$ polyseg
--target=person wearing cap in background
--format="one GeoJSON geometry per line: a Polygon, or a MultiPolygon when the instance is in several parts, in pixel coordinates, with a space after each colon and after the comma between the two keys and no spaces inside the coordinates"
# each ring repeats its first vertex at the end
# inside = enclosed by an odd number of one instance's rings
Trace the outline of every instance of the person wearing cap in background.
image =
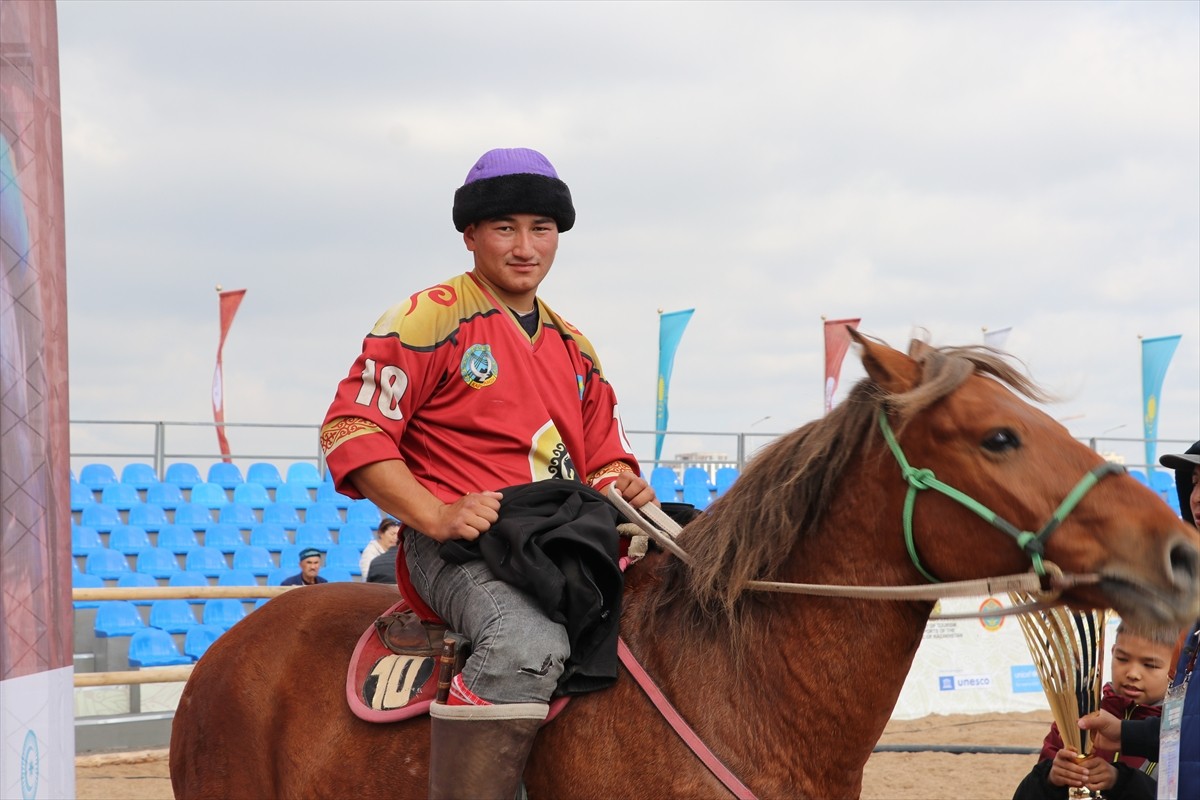
{"type": "Polygon", "coordinates": [[[560,234],[573,228],[576,216],[571,193],[547,158],[533,149],[493,149],[479,158],[454,196],[452,219],[473,259],[473,270],[416,293],[384,313],[364,340],[362,353],[340,385],[321,430],[321,447],[340,493],[366,498],[405,523],[397,580],[405,597],[423,617],[439,616],[472,641],[471,655],[452,685],[449,702],[432,706],[429,797],[513,798],[536,733],[571,651],[564,626],[547,618],[532,596],[496,578],[483,560],[452,564],[439,556],[440,543],[475,539],[498,521],[503,488],[548,479],[576,481],[603,492],[613,485],[635,508],[656,500],[623,433],[614,392],[588,339],[536,293],[555,261],[560,234]]]}
{"type": "MultiPolygon", "coordinates": [[[[1123,721],[1106,712],[1096,712],[1081,719],[1078,725],[1095,733],[1097,746],[1120,750],[1129,754],[1158,759],[1158,797],[1188,799],[1200,798],[1200,680],[1194,678],[1200,646],[1200,618],[1180,638],[1179,654],[1160,719],[1123,721]]],[[[1160,457],[1160,464],[1175,471],[1175,484],[1179,499],[1181,518],[1200,529],[1200,440],[1181,454],[1168,454],[1160,457]]]]}
{"type": "Polygon", "coordinates": [[[280,586],[309,586],[328,582],[327,580],[319,575],[321,564],[321,551],[310,547],[302,550],[299,554],[298,560],[300,568],[300,572],[281,581],[280,586]]]}

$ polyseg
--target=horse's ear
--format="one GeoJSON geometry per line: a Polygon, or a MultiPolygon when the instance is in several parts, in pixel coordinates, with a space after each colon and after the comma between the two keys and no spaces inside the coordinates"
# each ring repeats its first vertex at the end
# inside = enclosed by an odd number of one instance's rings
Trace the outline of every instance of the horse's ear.
{"type": "Polygon", "coordinates": [[[861,348],[861,358],[864,368],[871,380],[890,394],[902,394],[912,389],[918,382],[920,375],[920,367],[913,359],[879,341],[866,337],[851,329],[850,336],[861,348]]]}

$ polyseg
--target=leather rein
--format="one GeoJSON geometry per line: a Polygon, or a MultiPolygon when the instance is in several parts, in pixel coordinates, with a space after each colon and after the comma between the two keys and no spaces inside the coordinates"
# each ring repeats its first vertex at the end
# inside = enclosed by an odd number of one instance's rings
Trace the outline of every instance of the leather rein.
{"type": "MultiPolygon", "coordinates": [[[[882,600],[936,600],[946,597],[966,597],[1011,592],[1029,593],[1038,599],[1034,602],[993,611],[931,616],[940,619],[995,617],[1026,613],[1057,605],[1057,598],[1070,587],[1099,583],[1100,577],[1094,574],[1064,574],[1056,565],[1044,559],[1045,543],[1056,528],[1098,482],[1109,475],[1124,473],[1123,466],[1106,462],[1088,471],[1036,533],[1019,529],[971,497],[936,478],[932,470],[911,468],[888,423],[886,411],[880,410],[879,426],[908,486],[903,515],[905,546],[916,569],[933,585],[903,586],[859,586],[747,581],[747,588],[764,591],[882,600]],[[1031,560],[1034,572],[965,581],[942,582],[923,568],[915,546],[912,523],[916,494],[931,489],[959,503],[1014,539],[1031,560]]],[[[623,641],[618,639],[619,659],[664,718],[709,771],[739,800],[754,800],[755,794],[731,772],[675,709],[623,641]]],[[[665,550],[691,565],[692,559],[675,540],[682,528],[655,504],[633,509],[612,486],[607,495],[624,516],[665,550]]]]}

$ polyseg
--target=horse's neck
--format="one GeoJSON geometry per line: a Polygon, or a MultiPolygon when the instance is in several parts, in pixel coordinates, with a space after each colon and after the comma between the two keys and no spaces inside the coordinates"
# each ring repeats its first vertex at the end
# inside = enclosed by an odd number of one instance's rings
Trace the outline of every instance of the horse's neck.
{"type": "MultiPolygon", "coordinates": [[[[633,614],[647,623],[624,628],[636,652],[641,653],[663,689],[711,747],[752,772],[762,786],[824,788],[861,780],[861,770],[890,715],[922,636],[931,605],[828,598],[792,594],[758,593],[746,602],[744,625],[687,626],[688,613],[681,605],[669,606],[654,617],[633,614]]],[[[890,559],[882,559],[877,544],[868,549],[843,528],[838,535],[804,537],[779,580],[812,583],[900,583],[901,566],[888,576],[890,559]]]]}

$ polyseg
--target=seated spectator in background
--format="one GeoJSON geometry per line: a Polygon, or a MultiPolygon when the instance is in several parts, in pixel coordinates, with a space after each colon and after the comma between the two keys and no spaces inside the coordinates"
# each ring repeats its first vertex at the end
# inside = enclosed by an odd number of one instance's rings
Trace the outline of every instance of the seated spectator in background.
{"type": "Polygon", "coordinates": [[[386,551],[397,547],[399,537],[400,523],[395,519],[386,516],[380,523],[375,534],[376,538],[365,547],[360,557],[360,572],[366,581],[371,562],[386,551]]]}
{"type": "Polygon", "coordinates": [[[398,545],[394,544],[388,550],[372,559],[365,575],[366,582],[391,584],[396,584],[396,561],[398,549],[398,545]]]}
{"type": "MultiPolygon", "coordinates": [[[[1039,762],[1017,788],[1013,800],[1039,800],[1068,797],[1068,787],[1082,787],[1101,792],[1109,800],[1154,800],[1157,795],[1154,774],[1156,763],[1145,758],[1102,749],[1098,744],[1085,760],[1077,761],[1078,753],[1065,747],[1056,724],[1052,724],[1043,744],[1039,762]]],[[[1111,682],[1104,686],[1101,708],[1121,719],[1141,719],[1159,716],[1169,681],[1168,669],[1171,663],[1175,632],[1142,635],[1130,629],[1123,621],[1118,628],[1112,651],[1111,682]]]]}
{"type": "Polygon", "coordinates": [[[280,585],[291,586],[314,585],[327,582],[327,580],[319,575],[321,564],[321,552],[315,548],[306,548],[299,553],[299,560],[300,572],[283,580],[280,585]]]}

